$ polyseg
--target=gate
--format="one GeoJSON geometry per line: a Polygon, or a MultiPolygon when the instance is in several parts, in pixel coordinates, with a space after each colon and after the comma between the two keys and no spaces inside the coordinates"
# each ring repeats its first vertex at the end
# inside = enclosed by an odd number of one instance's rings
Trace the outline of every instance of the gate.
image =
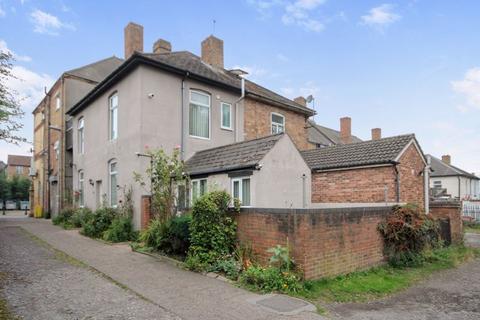
{"type": "Polygon", "coordinates": [[[439,219],[440,229],[440,235],[442,240],[444,241],[445,245],[449,246],[451,243],[451,236],[450,219],[439,219]]]}

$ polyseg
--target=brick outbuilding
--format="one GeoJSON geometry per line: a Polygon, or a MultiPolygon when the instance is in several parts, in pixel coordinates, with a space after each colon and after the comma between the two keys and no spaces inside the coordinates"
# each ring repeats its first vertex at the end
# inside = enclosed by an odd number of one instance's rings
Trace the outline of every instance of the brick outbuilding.
{"type": "Polygon", "coordinates": [[[356,204],[375,203],[381,204],[404,203],[415,203],[425,208],[425,169],[427,165],[424,155],[414,135],[409,134],[399,136],[310,150],[302,152],[303,157],[312,170],[312,205],[356,204]]]}

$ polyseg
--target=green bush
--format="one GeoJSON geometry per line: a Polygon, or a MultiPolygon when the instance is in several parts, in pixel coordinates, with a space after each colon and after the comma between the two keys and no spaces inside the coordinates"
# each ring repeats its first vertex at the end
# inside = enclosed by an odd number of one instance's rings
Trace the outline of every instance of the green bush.
{"type": "Polygon", "coordinates": [[[155,219],[151,221],[147,229],[142,232],[140,236],[140,241],[144,243],[149,247],[167,254],[184,255],[186,254],[190,244],[190,234],[189,227],[192,219],[190,215],[182,215],[184,216],[175,217],[165,222],[158,219],[155,219]]]}
{"type": "Polygon", "coordinates": [[[225,191],[214,191],[206,194],[197,200],[193,206],[192,215],[192,220],[190,225],[191,243],[188,253],[187,259],[193,259],[193,261],[197,261],[199,265],[212,265],[218,260],[231,254],[235,248],[236,234],[236,224],[229,211],[228,207],[231,200],[230,196],[225,191]]]}
{"type": "Polygon", "coordinates": [[[70,218],[70,223],[76,228],[82,228],[85,223],[91,216],[93,214],[91,210],[87,208],[80,208],[75,210],[73,214],[70,218]]]}
{"type": "Polygon", "coordinates": [[[242,265],[236,260],[232,257],[227,257],[227,258],[216,261],[214,265],[209,269],[209,271],[214,272],[221,273],[225,274],[226,277],[232,280],[237,280],[242,269],[242,265]]]}
{"type": "Polygon", "coordinates": [[[112,220],[111,224],[108,228],[103,234],[103,239],[107,241],[114,242],[123,242],[133,240],[135,239],[135,233],[133,229],[133,225],[131,219],[127,217],[117,217],[112,220]]]}
{"type": "Polygon", "coordinates": [[[52,219],[52,223],[55,225],[59,225],[66,229],[73,227],[70,221],[71,217],[73,216],[75,212],[75,208],[66,208],[62,210],[61,210],[57,216],[52,219]]]}
{"type": "Polygon", "coordinates": [[[96,210],[94,214],[88,216],[83,226],[82,233],[87,236],[94,238],[98,238],[102,237],[104,232],[109,228],[117,213],[116,209],[107,207],[103,207],[96,210]]]}
{"type": "Polygon", "coordinates": [[[385,247],[385,253],[391,265],[397,267],[409,267],[421,265],[425,260],[422,253],[425,249],[434,248],[440,246],[440,236],[438,223],[416,206],[412,205],[407,205],[403,206],[396,206],[392,209],[392,213],[388,216],[385,223],[381,223],[378,228],[384,239],[385,247]]]}
{"type": "Polygon", "coordinates": [[[275,267],[269,267],[265,268],[257,266],[252,266],[242,273],[239,279],[241,283],[251,289],[252,289],[264,292],[270,292],[275,291],[289,293],[295,293],[301,291],[303,287],[300,276],[294,272],[282,271],[275,267]]]}
{"type": "Polygon", "coordinates": [[[293,269],[294,265],[294,261],[293,260],[290,256],[288,247],[284,247],[280,245],[276,245],[278,246],[271,248],[266,251],[273,254],[272,255],[269,261],[270,265],[279,269],[283,271],[287,271],[293,269]]]}

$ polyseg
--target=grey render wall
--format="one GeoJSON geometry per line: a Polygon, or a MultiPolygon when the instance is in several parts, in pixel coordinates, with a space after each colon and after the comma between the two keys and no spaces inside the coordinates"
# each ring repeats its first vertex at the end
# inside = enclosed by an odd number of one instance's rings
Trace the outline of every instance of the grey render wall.
{"type": "MultiPolygon", "coordinates": [[[[84,169],[85,183],[85,205],[94,210],[97,205],[95,181],[102,181],[102,193],[108,194],[108,163],[113,159],[117,160],[118,172],[118,183],[122,188],[132,186],[135,212],[134,223],[136,227],[140,227],[140,196],[149,194],[148,178],[146,187],[140,187],[133,179],[133,172],[144,174],[150,164],[149,159],[144,157],[137,157],[135,153],[163,148],[168,154],[181,145],[181,124],[182,78],[150,67],[140,66],[93,102],[79,114],[75,116],[73,123],[74,129],[73,139],[74,155],[74,190],[78,190],[78,171],[84,169]],[[118,138],[114,141],[108,141],[109,120],[108,115],[108,97],[117,91],[119,101],[118,114],[118,138]],[[85,154],[78,155],[78,135],[77,128],[78,120],[83,116],[85,120],[85,154]],[[89,184],[90,178],[94,185],[89,184]]],[[[238,114],[238,122],[243,120],[243,110],[236,112],[234,103],[240,96],[187,79],[185,79],[184,110],[185,149],[186,159],[198,150],[227,144],[243,138],[243,125],[238,125],[240,132],[224,130],[220,128],[220,101],[231,103],[233,114],[238,114]],[[207,140],[188,136],[189,89],[199,89],[211,94],[211,137],[207,140]]],[[[122,189],[117,192],[121,200],[122,189]]]]}
{"type": "MultiPolygon", "coordinates": [[[[303,208],[303,185],[302,175],[305,174],[305,193],[307,207],[310,207],[311,199],[311,182],[310,170],[306,164],[292,141],[288,135],[284,135],[276,144],[272,149],[260,162],[261,166],[261,170],[254,170],[250,178],[251,206],[257,208],[303,208]]],[[[207,180],[208,190],[224,190],[232,195],[232,179],[228,177],[227,173],[208,176],[207,180]]]]}

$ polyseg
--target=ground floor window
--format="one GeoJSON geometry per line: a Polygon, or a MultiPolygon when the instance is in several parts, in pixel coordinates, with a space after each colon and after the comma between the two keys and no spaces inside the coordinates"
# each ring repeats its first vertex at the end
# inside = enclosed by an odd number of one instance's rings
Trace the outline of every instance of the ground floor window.
{"type": "Polygon", "coordinates": [[[83,170],[80,170],[78,173],[78,192],[79,190],[78,201],[79,207],[84,207],[84,174],[83,170]]]}
{"type": "Polygon", "coordinates": [[[199,198],[204,195],[207,191],[207,179],[196,179],[191,181],[191,200],[192,204],[199,198]]]}
{"type": "Polygon", "coordinates": [[[117,162],[115,161],[111,161],[109,165],[109,175],[110,195],[110,204],[113,208],[117,206],[117,173],[118,175],[117,166],[117,162]]]}
{"type": "Polygon", "coordinates": [[[232,198],[237,199],[241,202],[241,206],[250,206],[251,204],[250,183],[250,178],[237,178],[232,180],[232,198]]]}

